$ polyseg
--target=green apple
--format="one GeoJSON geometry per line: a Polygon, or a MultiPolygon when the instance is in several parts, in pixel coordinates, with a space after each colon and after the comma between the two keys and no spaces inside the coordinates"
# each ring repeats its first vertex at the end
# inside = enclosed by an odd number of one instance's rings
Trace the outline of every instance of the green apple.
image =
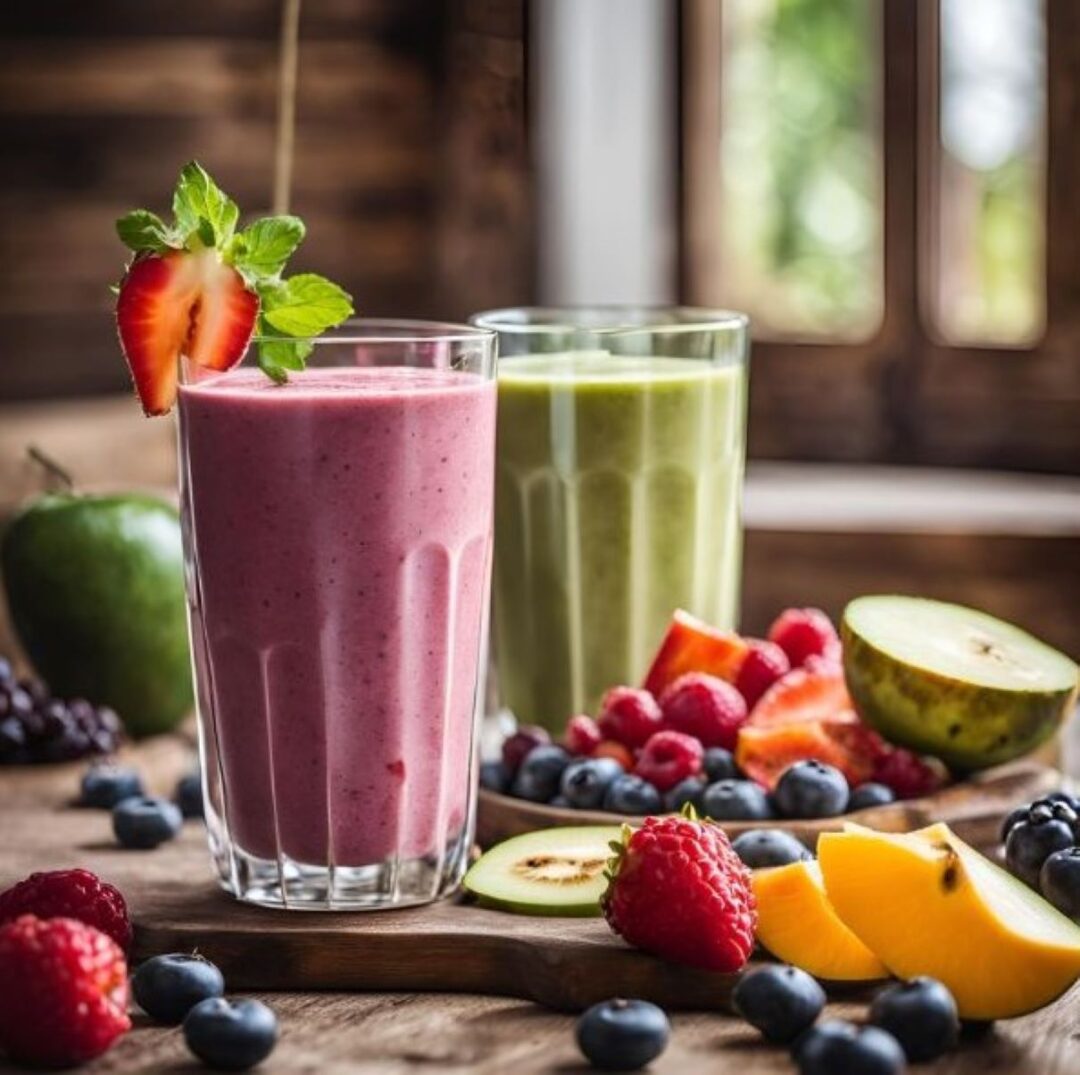
{"type": "Polygon", "coordinates": [[[191,710],[193,701],[185,605],[180,520],[174,507],[152,497],[139,495],[93,496],[66,493],[42,495],[11,519],[0,543],[0,561],[13,625],[33,665],[58,697],[83,697],[116,710],[131,735],[138,737],[173,729],[191,710]]]}

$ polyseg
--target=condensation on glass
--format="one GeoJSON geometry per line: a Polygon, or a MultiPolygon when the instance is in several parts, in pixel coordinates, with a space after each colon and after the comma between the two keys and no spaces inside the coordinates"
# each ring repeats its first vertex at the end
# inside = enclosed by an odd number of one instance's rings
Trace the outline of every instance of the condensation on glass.
{"type": "Polygon", "coordinates": [[[1037,340],[1045,324],[1045,212],[1046,70],[1045,14],[1043,0],[940,0],[939,148],[933,156],[931,254],[927,307],[936,332],[950,343],[1021,345],[1037,340]]]}
{"type": "Polygon", "coordinates": [[[856,339],[871,336],[881,320],[883,302],[881,154],[880,150],[881,4],[878,0],[725,0],[723,7],[723,55],[721,79],[720,245],[721,301],[750,313],[759,335],[856,339]]]}

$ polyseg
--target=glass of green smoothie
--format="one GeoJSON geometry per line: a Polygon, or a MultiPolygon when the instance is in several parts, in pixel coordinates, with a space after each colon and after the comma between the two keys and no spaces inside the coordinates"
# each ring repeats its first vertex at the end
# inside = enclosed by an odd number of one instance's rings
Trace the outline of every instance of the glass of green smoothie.
{"type": "Polygon", "coordinates": [[[499,703],[521,722],[561,731],[570,715],[595,712],[602,693],[612,685],[641,682],[674,609],[683,608],[718,626],[733,629],[738,614],[741,561],[741,495],[745,451],[748,321],[742,314],[709,308],[503,308],[474,315],[472,323],[498,332],[499,351],[494,598],[495,652],[499,703]]]}

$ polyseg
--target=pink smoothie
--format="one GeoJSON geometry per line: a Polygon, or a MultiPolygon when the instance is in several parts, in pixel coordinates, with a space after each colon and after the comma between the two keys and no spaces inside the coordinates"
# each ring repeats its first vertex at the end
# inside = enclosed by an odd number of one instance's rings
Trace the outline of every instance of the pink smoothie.
{"type": "Polygon", "coordinates": [[[477,376],[445,370],[344,368],[295,373],[287,385],[276,387],[258,370],[240,369],[180,391],[181,438],[188,454],[182,489],[192,566],[197,576],[190,609],[211,795],[233,842],[250,855],[272,860],[280,850],[298,863],[361,867],[393,857],[441,856],[467,825],[482,629],[487,605],[492,526],[495,385],[477,376]]]}

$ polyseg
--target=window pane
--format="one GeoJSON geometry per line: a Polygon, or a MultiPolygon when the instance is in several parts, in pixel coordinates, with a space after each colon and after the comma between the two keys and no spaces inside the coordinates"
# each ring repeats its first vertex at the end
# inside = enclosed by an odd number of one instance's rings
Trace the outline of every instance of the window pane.
{"type": "Polygon", "coordinates": [[[1042,0],[941,0],[940,152],[936,179],[937,197],[933,310],[938,331],[951,342],[1019,344],[1038,338],[1045,318],[1044,248],[1045,24],[1042,0]]]}
{"type": "Polygon", "coordinates": [[[721,300],[751,313],[760,334],[808,337],[854,337],[871,335],[881,317],[881,258],[880,154],[877,134],[880,74],[880,0],[724,0],[724,49],[722,65],[721,210],[721,300]]]}

